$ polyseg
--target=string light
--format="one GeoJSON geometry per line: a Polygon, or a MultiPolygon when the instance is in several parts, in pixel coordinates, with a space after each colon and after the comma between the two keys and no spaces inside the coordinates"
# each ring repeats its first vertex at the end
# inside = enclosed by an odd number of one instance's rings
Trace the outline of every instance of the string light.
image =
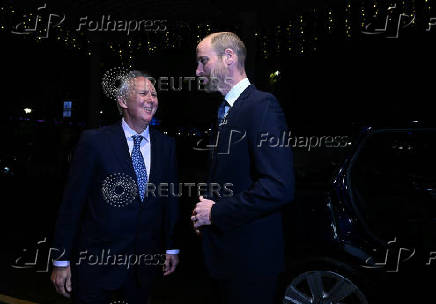
{"type": "Polygon", "coordinates": [[[291,55],[293,49],[292,46],[292,22],[293,21],[289,20],[289,23],[287,27],[288,39],[288,50],[291,55]]]}
{"type": "Polygon", "coordinates": [[[313,27],[313,42],[312,40],[313,48],[313,52],[315,52],[317,51],[318,41],[318,36],[316,32],[317,31],[317,27],[318,21],[317,23],[318,18],[317,11],[315,8],[313,11],[314,26],[313,27]]]}
{"type": "Polygon", "coordinates": [[[360,22],[361,30],[365,30],[366,22],[367,18],[366,20],[366,13],[365,8],[366,7],[362,6],[360,12],[360,22]]]}
{"type": "MultiPolygon", "coordinates": [[[[425,0],[424,4],[426,17],[432,17],[430,16],[431,12],[431,5],[429,0],[425,0]]],[[[415,5],[415,1],[412,2],[412,6],[414,9],[415,5]]]]}
{"type": "Polygon", "coordinates": [[[330,8],[328,11],[328,33],[330,34],[332,33],[334,28],[333,27],[334,25],[333,12],[330,8]]]}
{"type": "Polygon", "coordinates": [[[263,44],[262,42],[263,49],[264,59],[268,59],[269,57],[269,55],[267,49],[267,42],[268,40],[266,35],[264,35],[263,38],[263,44]]]}
{"type": "Polygon", "coordinates": [[[376,0],[374,0],[373,9],[374,7],[374,14],[376,18],[378,17],[379,13],[379,6],[376,0]]]}
{"type": "Polygon", "coordinates": [[[350,1],[346,4],[345,13],[345,32],[346,38],[351,38],[351,30],[352,32],[351,25],[351,17],[352,13],[351,6],[351,0],[347,0],[350,1]]]}
{"type": "Polygon", "coordinates": [[[275,48],[277,56],[281,55],[280,54],[280,40],[281,30],[281,26],[279,25],[276,26],[275,37],[276,42],[275,40],[275,42],[276,48],[275,48]]]}
{"type": "Polygon", "coordinates": [[[415,25],[416,24],[415,20],[416,16],[416,11],[415,0],[412,0],[411,3],[412,9],[411,7],[412,12],[411,10],[411,15],[413,16],[412,25],[415,25]]]}
{"type": "Polygon", "coordinates": [[[303,17],[301,14],[299,17],[299,28],[300,40],[300,44],[299,53],[302,55],[304,52],[304,41],[305,43],[304,34],[303,21],[303,17]]]}
{"type": "MultiPolygon", "coordinates": [[[[357,3],[359,6],[354,7],[354,0],[346,0],[345,5],[341,10],[338,6],[327,8],[327,16],[324,12],[320,17],[318,11],[314,9],[312,14],[301,14],[295,15],[285,23],[274,24],[267,28],[257,28],[251,38],[256,41],[261,57],[266,60],[275,59],[285,53],[289,55],[304,55],[317,50],[320,43],[325,37],[319,30],[320,26],[327,27],[328,35],[335,34],[342,26],[336,27],[340,23],[344,23],[342,38],[351,39],[354,31],[359,29],[364,30],[374,15],[378,23],[371,21],[376,28],[384,19],[386,8],[401,5],[398,9],[400,13],[416,16],[416,0],[390,0],[383,2],[376,0],[357,3]],[[353,8],[360,16],[360,20],[354,20],[353,8]]],[[[124,66],[133,66],[136,57],[144,54],[153,55],[165,49],[172,49],[185,47],[187,43],[199,42],[204,37],[214,31],[213,25],[207,23],[201,24],[178,21],[163,32],[142,32],[140,38],[134,39],[130,36],[121,37],[117,36],[118,41],[109,41],[101,46],[101,52],[108,51],[115,61],[124,66]]],[[[86,31],[77,32],[75,28],[57,27],[49,27],[49,39],[45,39],[47,32],[47,16],[42,17],[35,13],[31,13],[16,9],[10,6],[2,6],[0,10],[0,34],[11,31],[21,17],[21,31],[29,30],[29,35],[20,35],[25,39],[41,44],[47,41],[54,41],[70,50],[76,50],[85,55],[96,55],[96,45],[87,39],[86,31]],[[36,22],[37,17],[38,27],[37,31],[31,31],[36,22]],[[18,18],[12,20],[13,15],[18,18]],[[11,21],[9,25],[6,21],[11,21]]],[[[432,17],[431,13],[432,9],[430,0],[424,0],[423,5],[418,8],[424,12],[424,18],[432,17]]]]}

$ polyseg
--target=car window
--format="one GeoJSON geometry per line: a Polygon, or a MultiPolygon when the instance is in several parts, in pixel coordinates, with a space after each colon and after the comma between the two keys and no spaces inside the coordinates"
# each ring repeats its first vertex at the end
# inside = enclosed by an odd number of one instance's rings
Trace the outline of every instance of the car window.
{"type": "Polygon", "coordinates": [[[434,130],[405,130],[403,131],[388,131],[378,132],[370,136],[363,144],[355,159],[351,168],[351,184],[352,192],[359,209],[370,227],[374,232],[385,239],[392,239],[399,236],[408,237],[422,233],[423,222],[430,221],[436,217],[435,191],[436,187],[436,134],[434,130]]]}

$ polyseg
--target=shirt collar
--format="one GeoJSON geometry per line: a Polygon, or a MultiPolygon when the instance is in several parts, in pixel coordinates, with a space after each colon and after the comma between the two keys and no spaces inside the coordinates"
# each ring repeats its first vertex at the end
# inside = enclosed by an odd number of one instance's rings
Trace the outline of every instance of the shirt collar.
{"type": "Polygon", "coordinates": [[[246,88],[250,85],[250,80],[249,82],[248,78],[243,78],[245,79],[240,80],[237,84],[233,86],[229,92],[225,95],[225,100],[230,104],[228,105],[233,106],[234,103],[239,97],[246,88]]]}
{"type": "Polygon", "coordinates": [[[147,126],[145,130],[140,134],[139,134],[134,130],[130,128],[130,127],[122,117],[122,127],[125,135],[127,139],[132,138],[132,136],[137,135],[141,135],[148,142],[150,137],[149,130],[149,126],[147,126]]]}

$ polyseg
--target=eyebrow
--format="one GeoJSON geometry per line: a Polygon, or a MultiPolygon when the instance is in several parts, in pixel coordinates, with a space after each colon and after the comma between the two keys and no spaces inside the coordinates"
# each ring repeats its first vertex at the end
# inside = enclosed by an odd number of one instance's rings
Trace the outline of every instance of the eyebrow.
{"type": "Polygon", "coordinates": [[[151,94],[157,94],[157,91],[155,90],[142,89],[144,90],[139,90],[136,92],[140,93],[144,93],[151,92],[151,94]]]}

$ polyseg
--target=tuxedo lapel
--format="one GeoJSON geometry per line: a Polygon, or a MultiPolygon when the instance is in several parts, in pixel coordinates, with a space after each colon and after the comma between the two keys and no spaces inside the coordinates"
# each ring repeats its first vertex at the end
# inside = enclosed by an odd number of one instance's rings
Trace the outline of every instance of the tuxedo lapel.
{"type": "Polygon", "coordinates": [[[158,137],[158,134],[150,127],[150,165],[148,179],[147,183],[150,184],[152,188],[148,188],[150,186],[146,186],[146,189],[151,189],[155,193],[150,193],[144,197],[144,199],[140,206],[142,209],[147,208],[153,204],[150,204],[150,200],[157,195],[159,186],[156,181],[159,181],[159,168],[163,168],[160,165],[163,160],[159,155],[159,151],[161,151],[161,142],[158,137]]]}
{"type": "Polygon", "coordinates": [[[126,172],[136,180],[136,175],[134,171],[132,162],[130,154],[128,148],[127,140],[126,138],[120,122],[112,126],[109,138],[109,145],[114,153],[124,172],[126,172]]]}
{"type": "Polygon", "coordinates": [[[255,90],[255,86],[252,84],[250,84],[241,94],[238,98],[234,103],[231,109],[232,111],[233,112],[229,112],[228,119],[230,119],[230,115],[235,112],[237,112],[237,110],[241,105],[242,103],[248,99],[251,93],[255,90]]]}
{"type": "MultiPolygon", "coordinates": [[[[245,101],[249,98],[250,94],[254,89],[255,91],[255,86],[251,83],[241,94],[238,98],[234,103],[231,109],[229,109],[228,116],[227,114],[226,119],[227,121],[231,121],[231,119],[238,111],[238,109],[244,101],[245,101]]],[[[209,173],[209,180],[213,177],[215,172],[217,159],[217,151],[221,150],[217,147],[219,146],[214,146],[214,147],[211,152],[211,158],[210,156],[211,161],[209,173]]],[[[215,137],[211,144],[216,145],[218,145],[219,140],[217,140],[217,136],[220,136],[221,128],[221,126],[217,126],[216,133],[215,131],[214,137],[215,137]]]]}
{"type": "MultiPolygon", "coordinates": [[[[110,129],[109,142],[109,146],[112,150],[115,155],[117,160],[120,164],[123,171],[124,172],[133,177],[136,182],[137,178],[133,167],[132,160],[130,155],[126,138],[120,122],[119,123],[112,125],[110,129]]],[[[158,135],[150,126],[150,169],[149,167],[150,173],[148,177],[148,183],[155,183],[155,181],[159,180],[158,177],[160,162],[164,160],[158,157],[159,153],[161,150],[161,142],[158,137],[158,135]]],[[[144,206],[144,204],[140,204],[140,206],[144,206]]]]}
{"type": "Polygon", "coordinates": [[[154,181],[158,180],[156,175],[158,174],[159,162],[162,161],[158,156],[160,150],[161,152],[161,146],[160,148],[161,143],[158,139],[158,136],[155,131],[150,126],[150,145],[151,143],[150,152],[150,172],[148,180],[149,183],[153,183],[154,181]]]}

